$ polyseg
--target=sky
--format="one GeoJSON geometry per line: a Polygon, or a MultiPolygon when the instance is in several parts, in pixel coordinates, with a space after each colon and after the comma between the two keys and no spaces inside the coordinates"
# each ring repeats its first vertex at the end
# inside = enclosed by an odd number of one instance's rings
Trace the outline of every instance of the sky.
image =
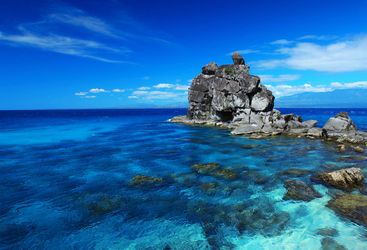
{"type": "Polygon", "coordinates": [[[316,0],[298,1],[291,0],[227,1],[168,0],[143,1],[103,0],[74,1],[42,0],[35,1],[17,0],[0,0],[0,109],[39,109],[185,107],[187,103],[187,92],[191,81],[206,63],[215,61],[219,64],[231,63],[231,52],[238,51],[242,53],[253,74],[260,76],[263,83],[271,89],[276,98],[307,92],[326,92],[342,89],[367,89],[367,1],[316,0]]]}

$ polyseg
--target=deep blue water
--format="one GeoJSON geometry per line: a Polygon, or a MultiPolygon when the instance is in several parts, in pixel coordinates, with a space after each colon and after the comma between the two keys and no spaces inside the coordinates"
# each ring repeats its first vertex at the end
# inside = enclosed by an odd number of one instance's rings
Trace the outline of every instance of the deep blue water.
{"type": "MultiPolygon", "coordinates": [[[[350,249],[367,249],[366,229],[338,216],[324,206],[330,198],[327,188],[320,185],[314,186],[324,197],[309,202],[282,201],[285,190],[282,183],[287,178],[279,174],[285,169],[296,168],[319,171],[357,165],[365,170],[367,162],[352,150],[340,155],[334,145],[315,140],[280,137],[258,140],[232,136],[226,130],[213,128],[193,127],[166,122],[170,117],[185,113],[185,109],[157,109],[153,110],[90,110],[48,111],[0,111],[0,249],[162,249],[169,245],[173,249],[288,249],[321,249],[321,237],[316,231],[322,228],[335,228],[339,233],[334,239],[350,249]],[[235,173],[235,178],[227,179],[217,176],[196,173],[191,169],[192,164],[216,162],[222,167],[235,173]],[[162,178],[162,184],[149,186],[132,185],[131,180],[136,174],[162,178]]],[[[318,119],[321,125],[340,110],[284,109],[283,113],[297,113],[307,119],[318,119]]],[[[348,110],[359,128],[367,131],[367,109],[348,110]]],[[[310,176],[298,177],[308,183],[310,176]]]]}

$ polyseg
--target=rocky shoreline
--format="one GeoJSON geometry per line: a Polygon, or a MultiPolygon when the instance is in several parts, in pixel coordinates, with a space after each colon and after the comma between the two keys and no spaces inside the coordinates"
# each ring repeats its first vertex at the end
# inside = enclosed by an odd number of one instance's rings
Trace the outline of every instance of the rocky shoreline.
{"type": "MultiPolygon", "coordinates": [[[[202,67],[202,73],[195,77],[189,90],[189,107],[187,115],[173,117],[170,122],[199,126],[208,126],[228,129],[232,135],[247,136],[254,139],[283,135],[302,138],[319,139],[336,143],[339,152],[344,152],[348,147],[359,153],[364,153],[367,142],[367,132],[359,131],[353,121],[346,112],[342,112],[330,118],[322,128],[317,127],[318,120],[308,120],[304,121],[301,117],[294,114],[283,114],[274,108],[274,95],[260,81],[259,77],[250,75],[249,67],[239,53],[232,54],[233,64],[218,66],[214,61],[202,67]]],[[[283,199],[288,200],[308,202],[323,196],[313,188],[313,184],[321,184],[329,188],[331,199],[326,206],[336,213],[360,225],[367,226],[367,199],[363,170],[357,166],[333,171],[315,173],[311,175],[305,170],[292,169],[283,175],[290,177],[310,176],[307,181],[296,180],[288,177],[284,182],[286,192],[283,199]]],[[[219,167],[214,163],[194,165],[194,169],[201,174],[213,171],[219,167]]],[[[322,245],[333,245],[337,244],[328,236],[323,240],[322,245]]],[[[224,172],[227,177],[230,173],[224,172]]]]}
{"type": "Polygon", "coordinates": [[[358,131],[352,120],[346,112],[342,112],[330,118],[322,128],[317,127],[318,121],[314,120],[308,120],[304,121],[301,117],[295,114],[283,114],[278,110],[274,109],[274,102],[275,98],[270,90],[267,89],[261,82],[260,77],[251,75],[249,71],[249,66],[245,64],[244,58],[238,53],[232,54],[233,64],[218,66],[214,61],[202,67],[202,72],[193,79],[188,95],[189,103],[188,115],[182,116],[177,116],[170,119],[171,122],[180,123],[191,125],[210,126],[229,129],[233,135],[246,135],[252,138],[260,138],[278,135],[286,135],[300,137],[317,138],[344,143],[357,144],[359,148],[355,150],[363,151],[367,143],[367,132],[358,131]]]}

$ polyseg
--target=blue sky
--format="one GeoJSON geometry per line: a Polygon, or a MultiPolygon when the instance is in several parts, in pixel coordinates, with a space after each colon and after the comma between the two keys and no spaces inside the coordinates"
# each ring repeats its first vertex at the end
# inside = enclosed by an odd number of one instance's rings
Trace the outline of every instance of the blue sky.
{"type": "Polygon", "coordinates": [[[0,109],[106,108],[147,107],[182,107],[186,105],[187,89],[192,78],[200,72],[201,66],[213,60],[220,64],[231,63],[230,52],[241,51],[251,68],[251,73],[261,76],[263,82],[279,97],[305,92],[320,92],[338,89],[356,89],[367,88],[367,1],[318,1],[314,0],[300,1],[149,1],[122,1],[114,0],[94,1],[36,1],[2,0],[0,11],[0,109]]]}

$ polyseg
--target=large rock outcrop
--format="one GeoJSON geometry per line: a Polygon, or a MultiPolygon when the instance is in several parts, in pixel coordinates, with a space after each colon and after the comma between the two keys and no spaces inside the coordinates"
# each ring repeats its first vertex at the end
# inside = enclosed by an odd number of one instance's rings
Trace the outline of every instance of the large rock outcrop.
{"type": "Polygon", "coordinates": [[[188,96],[189,104],[188,112],[186,116],[178,116],[171,119],[172,122],[179,122],[187,124],[217,126],[228,128],[232,130],[232,134],[238,135],[255,134],[262,134],[257,136],[264,136],[282,134],[286,134],[296,136],[306,136],[312,138],[323,138],[329,140],[337,140],[338,142],[359,143],[363,143],[367,142],[367,133],[358,131],[347,113],[343,112],[330,119],[322,129],[316,127],[318,122],[314,120],[304,121],[301,117],[294,114],[281,114],[278,110],[274,109],[274,97],[271,91],[263,84],[258,76],[250,75],[249,66],[245,64],[245,60],[240,54],[235,52],[232,56],[233,64],[223,65],[219,66],[215,62],[211,62],[202,67],[201,73],[194,78],[190,87],[188,96]]]}
{"type": "Polygon", "coordinates": [[[188,117],[192,119],[221,121],[228,122],[235,120],[239,121],[247,118],[249,120],[252,113],[264,112],[268,112],[272,110],[274,105],[274,97],[271,92],[265,86],[260,83],[260,78],[249,74],[249,68],[245,63],[243,58],[239,53],[234,53],[232,57],[234,64],[219,66],[214,62],[209,63],[202,68],[202,73],[193,79],[189,92],[189,105],[188,117]]]}

